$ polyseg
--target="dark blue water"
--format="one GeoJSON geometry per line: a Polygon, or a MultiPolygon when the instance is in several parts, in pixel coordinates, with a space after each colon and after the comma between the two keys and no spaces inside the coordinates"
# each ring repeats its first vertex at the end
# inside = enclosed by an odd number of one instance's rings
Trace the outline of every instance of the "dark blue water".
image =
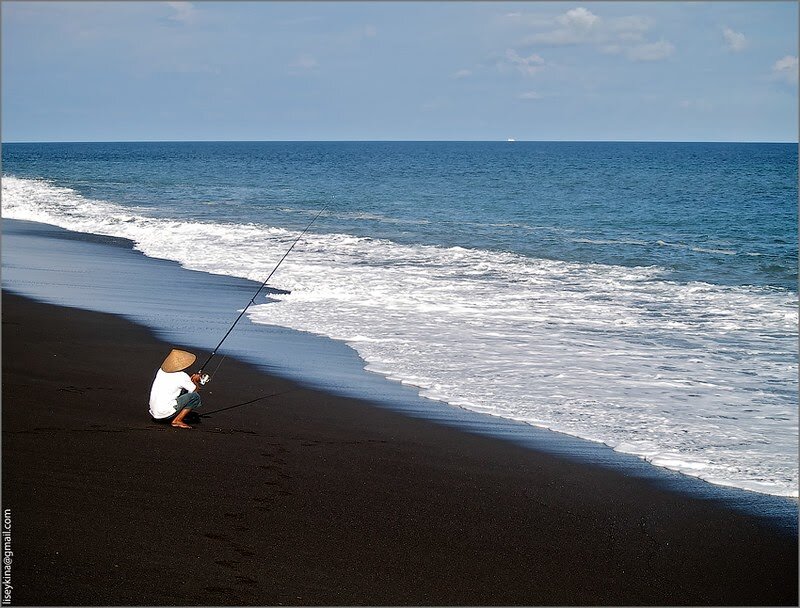
{"type": "Polygon", "coordinates": [[[304,227],[313,211],[328,203],[328,220],[319,223],[314,230],[390,239],[400,243],[457,246],[512,252],[536,258],[629,266],[657,266],[667,271],[663,278],[727,285],[755,285],[797,290],[797,145],[788,144],[681,143],[419,142],[201,142],[193,143],[138,143],[4,144],[3,174],[26,178],[43,178],[89,197],[142,208],[155,215],[235,222],[251,221],[292,228],[304,227]]]}

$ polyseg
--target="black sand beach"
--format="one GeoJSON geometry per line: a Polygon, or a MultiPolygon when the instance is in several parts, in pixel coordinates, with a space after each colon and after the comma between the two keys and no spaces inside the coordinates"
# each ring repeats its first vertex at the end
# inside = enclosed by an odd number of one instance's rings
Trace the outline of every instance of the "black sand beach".
{"type": "Polygon", "coordinates": [[[205,412],[242,404],[207,416],[187,432],[149,422],[146,398],[153,373],[170,347],[147,330],[115,316],[39,303],[5,292],[3,296],[3,507],[11,509],[13,525],[13,603],[28,605],[278,605],[454,605],[798,605],[797,535],[711,501],[682,496],[613,470],[580,463],[402,415],[364,402],[306,389],[229,358],[215,381],[204,390],[205,412]]]}

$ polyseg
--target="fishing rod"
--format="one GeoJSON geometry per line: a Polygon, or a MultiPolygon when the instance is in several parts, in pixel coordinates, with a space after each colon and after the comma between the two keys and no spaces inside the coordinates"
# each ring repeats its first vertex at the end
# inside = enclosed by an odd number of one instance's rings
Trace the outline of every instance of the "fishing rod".
{"type": "Polygon", "coordinates": [[[245,307],[240,313],[236,319],[198,371],[201,376],[201,383],[204,384],[210,380],[209,375],[203,375],[203,371],[208,364],[215,355],[220,347],[230,334],[250,306],[255,303],[256,298],[267,284],[270,279],[296,245],[327,207],[329,205],[325,204],[294,241],[258,289],[245,307]]]}

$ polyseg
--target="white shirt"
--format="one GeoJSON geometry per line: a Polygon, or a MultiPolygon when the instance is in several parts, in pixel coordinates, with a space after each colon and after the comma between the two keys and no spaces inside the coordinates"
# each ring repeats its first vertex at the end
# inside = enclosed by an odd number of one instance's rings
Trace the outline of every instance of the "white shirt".
{"type": "Polygon", "coordinates": [[[176,413],[177,407],[177,398],[181,393],[181,389],[185,389],[189,392],[194,392],[196,388],[189,375],[182,371],[169,373],[159,369],[154,380],[150,393],[149,410],[152,417],[158,419],[168,417],[176,413]]]}

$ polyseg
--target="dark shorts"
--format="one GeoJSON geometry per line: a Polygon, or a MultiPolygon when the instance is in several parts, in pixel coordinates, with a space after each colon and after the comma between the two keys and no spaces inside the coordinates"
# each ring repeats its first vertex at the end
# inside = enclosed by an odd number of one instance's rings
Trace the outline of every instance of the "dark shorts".
{"type": "Polygon", "coordinates": [[[196,391],[190,393],[188,392],[181,395],[177,399],[176,411],[171,415],[163,418],[153,418],[151,415],[151,419],[155,422],[163,423],[164,422],[170,422],[184,409],[188,408],[193,411],[189,414],[194,414],[194,409],[201,406],[201,397],[196,391]]]}

